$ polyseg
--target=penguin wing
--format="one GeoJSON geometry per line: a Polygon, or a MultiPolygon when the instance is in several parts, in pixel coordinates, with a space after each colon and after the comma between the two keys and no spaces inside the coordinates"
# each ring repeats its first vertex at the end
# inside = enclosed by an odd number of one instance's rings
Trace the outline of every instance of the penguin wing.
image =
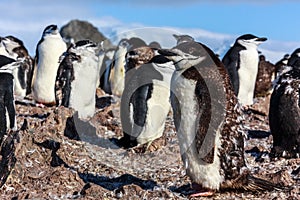
{"type": "Polygon", "coordinates": [[[144,126],[146,120],[148,108],[147,101],[151,98],[153,90],[153,80],[162,80],[163,78],[159,71],[157,71],[153,63],[146,63],[148,64],[144,64],[137,70],[135,75],[138,80],[136,83],[133,83],[137,89],[134,92],[132,96],[130,101],[133,105],[134,109],[134,117],[133,117],[135,124],[139,125],[140,126],[144,126]]]}
{"type": "Polygon", "coordinates": [[[15,116],[16,114],[14,102],[14,94],[13,96],[14,91],[13,86],[14,88],[13,75],[9,74],[7,74],[6,81],[6,87],[7,85],[6,92],[4,98],[5,107],[7,108],[10,123],[10,127],[12,130],[15,126],[16,120],[15,116]]]}
{"type": "Polygon", "coordinates": [[[197,83],[195,90],[195,92],[197,99],[199,107],[199,122],[197,132],[195,137],[196,141],[196,147],[201,159],[207,163],[212,163],[214,162],[215,140],[216,135],[215,132],[209,132],[209,127],[211,120],[212,113],[211,103],[211,99],[208,88],[204,80],[204,79],[201,78],[197,83]]]}
{"type": "Polygon", "coordinates": [[[240,60],[239,55],[239,50],[235,49],[232,47],[225,55],[222,60],[223,63],[228,73],[233,87],[236,95],[238,94],[239,86],[239,78],[238,73],[240,60]]]}
{"type": "Polygon", "coordinates": [[[133,115],[134,123],[140,127],[144,127],[148,110],[147,101],[151,96],[151,95],[153,88],[153,84],[149,84],[151,83],[143,85],[136,90],[133,94],[130,101],[133,105],[133,115]]]}
{"type": "Polygon", "coordinates": [[[36,65],[38,64],[39,60],[39,54],[38,50],[39,46],[43,41],[43,39],[39,40],[39,41],[36,47],[35,57],[35,61],[36,65]]]}
{"type": "MultiPolygon", "coordinates": [[[[214,159],[215,143],[215,139],[216,135],[214,131],[209,131],[209,126],[210,126],[212,110],[211,109],[211,98],[208,87],[205,81],[199,72],[195,67],[192,67],[182,73],[182,76],[187,79],[195,81],[196,85],[194,91],[195,100],[193,101],[195,105],[193,106],[196,110],[190,112],[194,112],[195,118],[196,127],[195,138],[195,146],[198,153],[199,159],[201,159],[207,163],[213,163],[214,159]]],[[[173,96],[173,104],[180,104],[176,102],[176,98],[175,100],[173,96]]]]}
{"type": "Polygon", "coordinates": [[[114,58],[109,67],[109,71],[108,78],[110,85],[112,81],[113,81],[114,77],[115,64],[115,60],[114,58]]]}
{"type": "Polygon", "coordinates": [[[30,94],[31,92],[31,88],[33,76],[34,70],[34,59],[33,61],[32,57],[28,56],[26,58],[26,63],[28,64],[26,64],[28,68],[27,74],[26,85],[26,95],[30,94]]]}
{"type": "Polygon", "coordinates": [[[58,103],[61,98],[61,104],[66,107],[70,106],[69,105],[69,101],[71,90],[71,82],[75,79],[74,74],[73,68],[73,64],[72,62],[76,60],[80,60],[80,56],[78,56],[74,53],[68,53],[64,58],[59,66],[57,73],[56,80],[56,90],[55,88],[56,94],[56,100],[58,103]]]}

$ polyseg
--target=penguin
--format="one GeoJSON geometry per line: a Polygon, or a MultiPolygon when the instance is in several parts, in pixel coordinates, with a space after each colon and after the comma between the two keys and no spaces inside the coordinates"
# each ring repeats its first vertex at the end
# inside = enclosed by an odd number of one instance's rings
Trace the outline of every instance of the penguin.
{"type": "Polygon", "coordinates": [[[192,36],[188,35],[181,35],[173,34],[173,36],[176,40],[177,41],[177,45],[185,42],[190,42],[194,41],[194,38],[192,36]]]}
{"type": "Polygon", "coordinates": [[[274,156],[295,157],[299,157],[300,149],[300,100],[299,96],[300,84],[300,48],[294,51],[291,55],[288,61],[287,65],[291,67],[291,70],[281,75],[277,83],[271,96],[269,114],[269,124],[271,133],[273,136],[273,146],[271,151],[271,155],[274,156]]]}
{"type": "Polygon", "coordinates": [[[258,45],[267,40],[267,37],[258,37],[251,34],[246,34],[237,38],[234,44],[227,52],[223,57],[222,61],[226,68],[230,77],[230,79],[233,85],[234,91],[237,96],[239,101],[242,105],[246,107],[252,105],[254,96],[255,83],[257,75],[259,58],[257,49],[258,45]]]}
{"type": "Polygon", "coordinates": [[[104,53],[104,55],[103,62],[99,62],[100,68],[100,74],[99,87],[104,90],[105,93],[111,94],[111,90],[109,82],[109,68],[113,60],[113,57],[116,50],[115,48],[108,48],[110,49],[107,49],[103,52],[99,52],[100,55],[100,53],[104,53]]]}
{"type": "Polygon", "coordinates": [[[78,111],[78,117],[83,120],[87,120],[93,116],[95,112],[96,98],[96,91],[98,80],[99,82],[100,67],[98,63],[99,59],[96,53],[98,49],[98,45],[90,40],[81,40],[70,46],[67,51],[62,57],[61,62],[58,69],[56,79],[56,98],[57,104],[63,106],[72,108],[76,111],[78,111]],[[58,95],[61,94],[61,97],[58,95]]]}
{"type": "Polygon", "coordinates": [[[173,61],[176,68],[171,79],[171,103],[173,111],[174,122],[180,147],[181,157],[187,174],[193,182],[192,186],[196,193],[191,195],[192,197],[201,196],[212,196],[216,191],[229,189],[239,190],[247,190],[252,191],[274,189],[276,185],[265,180],[253,176],[246,164],[246,160],[244,154],[244,142],[245,130],[242,123],[241,109],[235,95],[226,70],[222,63],[210,49],[203,44],[191,41],[179,44],[171,50],[160,50],[160,54],[173,61]]]}
{"type": "Polygon", "coordinates": [[[55,84],[57,72],[59,65],[59,58],[67,49],[66,43],[63,40],[59,32],[57,25],[52,24],[46,27],[43,32],[41,40],[38,43],[36,49],[35,65],[34,72],[34,76],[32,82],[32,92],[33,98],[36,102],[44,105],[53,106],[56,104],[55,91],[55,84]]]}
{"type": "Polygon", "coordinates": [[[151,42],[150,42],[148,46],[152,48],[161,49],[162,48],[160,44],[158,42],[154,41],[153,41],[151,42]]]}
{"type": "Polygon", "coordinates": [[[17,60],[18,59],[22,59],[23,61],[20,66],[14,69],[13,72],[15,83],[14,92],[15,96],[22,98],[31,93],[31,84],[33,68],[33,61],[26,48],[21,40],[15,37],[10,35],[11,36],[6,36],[3,40],[4,45],[7,51],[12,58],[17,60]]]}
{"type": "Polygon", "coordinates": [[[266,96],[270,94],[271,94],[273,85],[272,84],[272,83],[275,79],[275,65],[268,61],[266,59],[264,55],[259,55],[259,59],[258,70],[255,84],[254,97],[266,96]]]}
{"type": "Polygon", "coordinates": [[[13,59],[3,55],[0,55],[0,144],[1,144],[9,128],[13,131],[16,131],[17,129],[16,112],[14,98],[14,77],[11,72],[20,64],[13,59]]]}
{"type": "Polygon", "coordinates": [[[124,88],[125,67],[125,62],[126,64],[125,57],[126,53],[131,50],[138,47],[145,46],[146,46],[146,44],[142,39],[135,37],[133,37],[129,39],[122,39],[119,43],[114,55],[113,61],[110,67],[109,80],[111,89],[111,93],[116,96],[121,96],[124,88]]]}
{"type": "Polygon", "coordinates": [[[173,62],[158,54],[158,49],[147,46],[142,47],[136,48],[126,54],[126,63],[125,86],[121,100],[120,114],[122,127],[124,136],[120,141],[121,145],[127,148],[137,146],[136,150],[140,147],[142,151],[152,151],[152,146],[156,149],[160,147],[154,143],[160,144],[159,142],[155,142],[162,138],[163,133],[167,116],[170,111],[171,107],[169,98],[170,94],[170,83],[172,74],[175,69],[173,62]]]}

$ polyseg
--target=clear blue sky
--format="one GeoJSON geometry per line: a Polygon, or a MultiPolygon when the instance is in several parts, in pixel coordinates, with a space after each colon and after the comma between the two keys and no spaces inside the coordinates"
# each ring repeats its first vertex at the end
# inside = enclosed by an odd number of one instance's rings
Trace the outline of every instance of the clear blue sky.
{"type": "Polygon", "coordinates": [[[111,1],[115,3],[99,3],[95,6],[91,5],[92,12],[99,16],[112,16],[126,23],[138,23],[145,24],[149,26],[170,26],[186,28],[199,28],[221,33],[239,35],[248,32],[255,33],[258,35],[264,35],[270,37],[274,40],[293,41],[300,41],[300,22],[299,18],[300,4],[295,1],[262,1],[265,3],[261,3],[254,1],[227,1],[232,3],[224,3],[225,1],[213,1],[216,3],[206,3],[209,1],[197,1],[203,3],[195,3],[195,1],[166,2],[163,0],[161,1],[152,1],[155,3],[135,3],[135,1],[129,1],[130,3],[116,3],[120,1],[111,1]]]}
{"type": "Polygon", "coordinates": [[[22,39],[29,48],[31,53],[35,53],[35,47],[39,39],[44,28],[51,23],[61,26],[73,19],[88,20],[98,27],[106,27],[118,25],[124,27],[139,24],[139,27],[166,27],[183,28],[184,30],[199,29],[206,30],[214,33],[237,36],[247,33],[252,33],[258,36],[264,36],[269,38],[267,45],[276,43],[276,47],[282,47],[281,43],[285,44],[286,49],[277,49],[280,51],[290,53],[300,42],[300,24],[299,19],[300,3],[295,0],[284,1],[274,0],[214,0],[154,0],[150,1],[138,0],[105,0],[17,0],[0,0],[0,7],[2,11],[0,13],[0,36],[13,35],[22,39]]]}

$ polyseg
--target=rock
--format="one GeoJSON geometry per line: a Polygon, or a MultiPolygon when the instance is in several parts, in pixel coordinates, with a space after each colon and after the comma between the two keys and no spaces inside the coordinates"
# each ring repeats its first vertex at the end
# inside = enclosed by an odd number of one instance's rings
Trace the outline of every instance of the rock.
{"type": "MultiPolygon", "coordinates": [[[[6,143],[5,154],[0,154],[0,161],[6,157],[12,160],[7,164],[3,163],[1,170],[6,170],[10,165],[8,176],[4,184],[0,189],[0,199],[101,199],[105,200],[128,199],[165,199],[184,200],[189,199],[189,195],[192,191],[191,182],[185,171],[182,161],[176,133],[173,122],[172,113],[168,116],[164,135],[163,148],[156,149],[160,143],[154,143],[153,152],[137,153],[118,147],[110,140],[117,140],[123,135],[119,114],[120,105],[112,101],[111,97],[99,98],[95,114],[89,123],[70,120],[74,113],[72,109],[63,107],[37,107],[33,104],[16,104],[18,128],[20,128],[26,119],[25,125],[20,132],[9,140],[14,142],[14,146],[7,145],[13,143],[6,143]],[[84,131],[88,134],[76,135],[76,131],[84,131]],[[67,129],[69,135],[65,135],[67,129]]],[[[300,189],[300,158],[287,159],[283,158],[269,159],[267,155],[271,150],[272,136],[266,137],[269,132],[267,116],[259,115],[265,120],[257,120],[252,112],[245,120],[245,124],[253,137],[249,137],[245,142],[245,155],[249,168],[253,173],[286,187],[291,187],[292,191],[266,191],[257,193],[230,191],[216,193],[213,199],[299,199],[300,189]],[[252,154],[258,155],[253,158],[252,154]]]]}
{"type": "Polygon", "coordinates": [[[112,46],[111,42],[94,26],[90,23],[86,21],[76,20],[72,20],[67,24],[60,28],[60,33],[66,42],[67,40],[68,44],[72,39],[76,44],[76,42],[81,40],[88,39],[94,42],[98,43],[102,41],[104,41],[104,45],[105,49],[111,48],[112,46]]]}
{"type": "Polygon", "coordinates": [[[264,116],[268,116],[269,112],[269,108],[270,100],[271,95],[269,94],[268,96],[264,97],[260,97],[256,98],[257,102],[254,103],[250,108],[253,112],[264,116]]]}

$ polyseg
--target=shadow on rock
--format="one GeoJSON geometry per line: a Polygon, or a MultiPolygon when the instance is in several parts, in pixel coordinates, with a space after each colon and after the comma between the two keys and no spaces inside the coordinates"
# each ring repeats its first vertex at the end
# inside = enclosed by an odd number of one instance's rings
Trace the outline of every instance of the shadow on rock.
{"type": "Polygon", "coordinates": [[[258,147],[254,146],[256,147],[251,148],[253,149],[245,150],[245,153],[249,153],[252,157],[255,157],[255,161],[258,162],[264,162],[264,158],[262,158],[270,153],[266,151],[261,151],[258,147]]]}
{"type": "Polygon", "coordinates": [[[84,182],[88,182],[96,184],[108,190],[113,191],[122,187],[126,185],[130,185],[133,184],[137,185],[143,189],[146,190],[153,190],[154,187],[158,186],[156,182],[151,180],[145,180],[141,179],[129,174],[124,174],[118,177],[114,178],[110,178],[106,176],[102,176],[94,175],[87,173],[82,173],[78,172],[79,176],[84,182]]]}
{"type": "Polygon", "coordinates": [[[39,146],[53,151],[51,153],[51,158],[52,158],[50,163],[51,167],[57,167],[62,165],[67,168],[70,168],[56,153],[60,147],[60,143],[53,140],[46,140],[42,142],[36,142],[33,138],[33,143],[39,146]]]}
{"type": "Polygon", "coordinates": [[[78,113],[76,112],[73,116],[68,118],[66,122],[66,126],[64,131],[64,135],[70,139],[76,140],[80,140],[86,142],[90,144],[99,146],[103,148],[110,149],[119,149],[119,147],[114,143],[111,140],[99,137],[96,132],[96,128],[88,121],[84,121],[79,118],[78,117],[78,113]]]}
{"type": "Polygon", "coordinates": [[[194,191],[193,190],[191,186],[191,184],[185,184],[187,185],[183,185],[179,187],[172,186],[168,188],[170,191],[181,194],[182,195],[187,196],[193,194],[194,191]]]}
{"type": "Polygon", "coordinates": [[[265,138],[269,137],[271,134],[270,132],[259,130],[249,130],[248,132],[248,136],[249,138],[253,138],[254,140],[254,138],[258,139],[265,138]]]}

